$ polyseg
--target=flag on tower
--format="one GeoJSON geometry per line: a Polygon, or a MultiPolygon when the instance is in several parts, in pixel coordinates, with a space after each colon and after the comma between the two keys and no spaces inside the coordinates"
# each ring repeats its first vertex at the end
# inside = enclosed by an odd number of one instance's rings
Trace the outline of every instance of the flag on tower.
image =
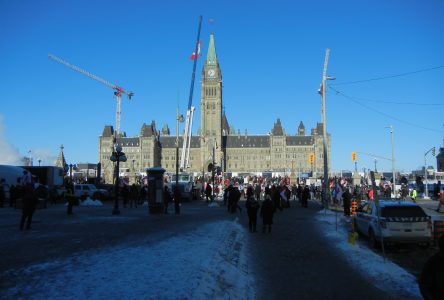
{"type": "MultiPolygon", "coordinates": [[[[197,46],[198,46],[197,57],[198,59],[200,55],[201,57],[201,41],[199,41],[197,46]]],[[[190,58],[191,60],[195,60],[196,55],[194,50],[190,58]]]]}

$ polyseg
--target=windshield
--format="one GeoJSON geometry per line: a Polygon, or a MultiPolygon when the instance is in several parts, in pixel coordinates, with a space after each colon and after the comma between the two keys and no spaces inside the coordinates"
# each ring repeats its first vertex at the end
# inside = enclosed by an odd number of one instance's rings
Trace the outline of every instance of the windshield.
{"type": "Polygon", "coordinates": [[[423,210],[420,207],[416,206],[387,206],[382,208],[381,215],[383,217],[425,217],[427,216],[423,210]]]}
{"type": "MultiPolygon", "coordinates": [[[[188,181],[186,182],[190,181],[190,175],[186,174],[179,174],[179,180],[177,181],[188,181]]],[[[176,181],[176,176],[175,173],[172,177],[172,181],[176,181]]]]}

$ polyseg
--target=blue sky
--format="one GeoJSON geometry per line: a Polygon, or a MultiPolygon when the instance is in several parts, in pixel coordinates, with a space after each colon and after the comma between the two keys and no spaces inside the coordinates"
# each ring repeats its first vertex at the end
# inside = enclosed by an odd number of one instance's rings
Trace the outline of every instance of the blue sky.
{"type": "MultiPolygon", "coordinates": [[[[438,1],[286,1],[0,1],[0,90],[0,146],[4,151],[0,163],[7,163],[16,155],[25,156],[30,149],[35,161],[39,158],[46,164],[56,157],[61,143],[68,163],[98,162],[98,138],[107,124],[114,125],[116,104],[112,90],[49,59],[49,52],[135,93],[133,100],[122,99],[122,129],[130,136],[137,136],[143,123],[155,120],[159,129],[167,123],[175,134],[175,111],[178,101],[181,111],[185,113],[190,85],[192,62],[189,57],[194,48],[199,15],[203,15],[202,31],[203,53],[205,57],[210,33],[214,31],[216,49],[223,76],[223,101],[229,122],[243,133],[247,128],[249,134],[267,134],[279,117],[287,134],[294,134],[301,120],[309,131],[320,121],[320,98],[317,91],[321,79],[325,50],[331,48],[328,74],[337,78],[327,91],[327,130],[332,136],[332,167],[334,171],[354,169],[351,151],[363,152],[384,157],[391,157],[390,133],[386,126],[393,125],[396,162],[396,169],[407,171],[421,167],[424,163],[424,153],[432,147],[443,147],[444,128],[442,87],[444,82],[444,2],[438,1]],[[358,83],[351,82],[413,72],[436,67],[440,68],[397,77],[358,83]]],[[[203,59],[198,62],[193,104],[197,107],[194,133],[200,125],[200,75],[203,59]]],[[[358,154],[358,168],[374,168],[373,155],[358,154]]],[[[391,161],[378,160],[378,169],[390,171],[391,161]]],[[[436,168],[436,161],[429,154],[428,162],[436,168]]]]}

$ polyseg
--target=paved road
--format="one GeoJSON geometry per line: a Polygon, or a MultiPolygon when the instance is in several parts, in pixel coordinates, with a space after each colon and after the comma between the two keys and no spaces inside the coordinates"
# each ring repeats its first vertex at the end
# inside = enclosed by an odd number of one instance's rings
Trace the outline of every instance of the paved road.
{"type": "MultiPolygon", "coordinates": [[[[17,269],[45,261],[65,258],[87,250],[102,249],[115,245],[136,244],[140,238],[153,237],[149,242],[154,244],[166,239],[197,228],[211,222],[221,220],[238,220],[247,232],[247,220],[245,209],[241,215],[228,215],[224,207],[208,208],[206,204],[201,202],[183,204],[182,215],[149,215],[146,208],[124,208],[120,216],[111,216],[112,205],[108,204],[102,207],[75,207],[73,216],[68,217],[64,206],[60,205],[36,212],[32,231],[18,231],[20,211],[7,208],[0,209],[0,234],[2,238],[0,249],[2,256],[0,263],[0,274],[7,270],[17,269]]],[[[391,299],[384,292],[373,287],[371,283],[348,264],[332,245],[327,243],[318,229],[313,217],[320,208],[316,203],[310,203],[310,207],[306,209],[294,206],[276,214],[272,234],[252,233],[247,233],[246,247],[249,252],[249,264],[248,271],[256,280],[256,295],[258,299],[391,299]]],[[[0,280],[0,291],[12,287],[19,278],[3,276],[0,280]]]]}
{"type": "MultiPolygon", "coordinates": [[[[384,295],[384,292],[373,287],[371,283],[349,265],[333,246],[328,244],[317,227],[314,215],[320,210],[320,206],[314,202],[310,202],[309,208],[302,208],[295,204],[291,208],[275,214],[273,229],[271,234],[255,233],[250,234],[251,258],[254,262],[252,270],[257,278],[258,290],[258,299],[391,299],[389,295],[384,295]]],[[[246,216],[241,221],[246,223],[246,216]]]]}

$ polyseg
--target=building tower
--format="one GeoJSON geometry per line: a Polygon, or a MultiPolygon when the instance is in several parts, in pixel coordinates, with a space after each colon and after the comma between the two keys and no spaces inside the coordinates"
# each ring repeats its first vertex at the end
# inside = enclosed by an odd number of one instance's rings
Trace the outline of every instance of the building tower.
{"type": "Polygon", "coordinates": [[[201,144],[202,161],[204,165],[204,169],[207,169],[208,164],[212,161],[212,157],[213,145],[216,144],[215,156],[214,160],[219,166],[222,158],[222,76],[216,54],[213,34],[211,34],[208,49],[207,55],[202,72],[201,95],[201,135],[203,138],[201,144]]]}

